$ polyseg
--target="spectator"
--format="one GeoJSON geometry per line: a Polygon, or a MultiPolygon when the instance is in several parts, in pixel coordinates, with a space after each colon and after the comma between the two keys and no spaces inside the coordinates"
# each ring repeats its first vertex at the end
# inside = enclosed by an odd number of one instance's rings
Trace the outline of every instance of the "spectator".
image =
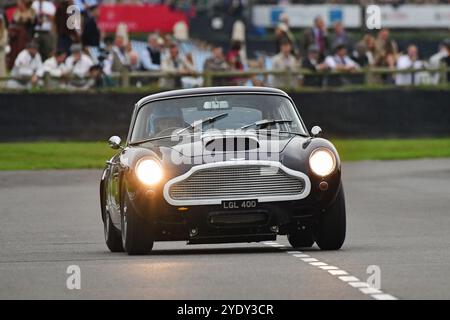
{"type": "Polygon", "coordinates": [[[47,85],[51,87],[64,87],[63,82],[69,71],[65,62],[67,55],[65,51],[57,51],[54,55],[45,61],[39,73],[39,77],[44,77],[47,73],[51,77],[50,81],[47,85]]]}
{"type": "Polygon", "coordinates": [[[347,50],[349,50],[350,53],[352,49],[352,41],[350,37],[346,31],[345,31],[343,23],[339,21],[334,24],[334,31],[333,38],[332,47],[336,47],[337,45],[342,44],[346,46],[347,50]]]}
{"type": "Polygon", "coordinates": [[[87,86],[88,88],[99,89],[104,88],[111,87],[115,84],[114,83],[111,78],[104,73],[101,65],[97,64],[90,67],[89,72],[89,80],[87,86]]]}
{"type": "Polygon", "coordinates": [[[28,88],[37,84],[39,79],[38,73],[42,67],[42,60],[40,55],[38,51],[38,45],[36,41],[32,41],[27,44],[26,48],[18,55],[14,63],[14,66],[11,73],[12,76],[22,78],[18,80],[10,80],[8,83],[8,87],[13,88],[28,88]]]}
{"type": "Polygon", "coordinates": [[[441,59],[441,62],[445,64],[447,68],[447,81],[450,82],[450,39],[446,39],[444,42],[444,45],[447,51],[447,56],[446,56],[441,59]]]}
{"type": "Polygon", "coordinates": [[[131,46],[131,42],[128,47],[129,47],[127,51],[127,55],[126,55],[128,63],[128,67],[129,71],[139,71],[141,70],[141,66],[139,58],[139,56],[136,52],[132,50],[131,46]]]}
{"type": "Polygon", "coordinates": [[[185,57],[184,58],[184,62],[186,69],[187,73],[188,73],[192,74],[190,76],[186,76],[181,79],[183,88],[187,88],[200,87],[203,85],[203,79],[204,78],[195,76],[197,72],[197,66],[193,56],[192,53],[186,53],[185,57]]]}
{"type": "MultiPolygon", "coordinates": [[[[219,46],[217,46],[213,48],[212,53],[212,57],[209,58],[205,61],[204,66],[204,71],[226,71],[230,69],[230,68],[226,61],[223,53],[223,49],[219,46]]],[[[217,86],[226,85],[228,79],[224,78],[214,77],[213,82],[212,80],[212,85],[217,86]]]]}
{"type": "MultiPolygon", "coordinates": [[[[413,45],[409,45],[407,49],[407,54],[402,55],[398,58],[397,65],[397,70],[414,69],[419,69],[423,67],[423,62],[418,59],[418,51],[417,46],[413,45]]],[[[395,81],[397,85],[412,85],[416,84],[420,82],[419,75],[415,73],[404,73],[400,74],[396,74],[395,81]]]]}
{"type": "Polygon", "coordinates": [[[357,63],[352,60],[347,54],[347,49],[345,45],[341,44],[335,47],[335,53],[333,56],[329,56],[325,59],[325,63],[330,70],[345,71],[352,71],[358,68],[359,67],[357,63]]]}
{"type": "MultiPolygon", "coordinates": [[[[254,75],[249,81],[247,85],[252,86],[267,86],[268,81],[267,76],[268,75],[254,75]]],[[[250,68],[253,69],[260,70],[264,70],[265,68],[265,58],[264,56],[260,56],[255,62],[249,62],[250,64],[250,68]]]]}
{"type": "MultiPolygon", "coordinates": [[[[347,49],[345,45],[341,44],[335,48],[335,53],[333,56],[329,56],[325,59],[325,63],[329,69],[336,71],[345,72],[351,72],[359,68],[358,64],[350,58],[347,54],[347,49]]],[[[328,85],[334,86],[337,85],[345,85],[351,83],[351,77],[346,76],[342,75],[333,76],[333,75],[328,77],[328,85]]]]}
{"type": "Polygon", "coordinates": [[[450,39],[445,40],[439,44],[438,52],[431,56],[429,60],[430,64],[430,66],[434,68],[438,68],[440,66],[442,59],[445,59],[449,55],[446,44],[449,43],[450,43],[450,39]]]}
{"type": "Polygon", "coordinates": [[[17,0],[17,5],[16,10],[13,15],[13,19],[8,31],[9,39],[10,51],[7,64],[7,67],[10,71],[14,66],[15,60],[19,53],[26,48],[27,44],[32,40],[33,34],[34,25],[36,17],[35,11],[31,8],[31,4],[30,0],[17,0]]]}
{"type": "MultiPolygon", "coordinates": [[[[449,54],[447,50],[445,43],[447,43],[445,41],[439,45],[439,49],[438,52],[431,56],[429,60],[429,67],[434,68],[439,68],[443,62],[443,58],[444,60],[449,54]]],[[[441,78],[440,74],[441,73],[437,72],[432,75],[431,81],[433,84],[437,84],[440,82],[441,78]]]]}
{"type": "Polygon", "coordinates": [[[56,10],[55,17],[55,27],[57,35],[57,46],[56,44],[57,51],[62,51],[66,53],[66,55],[70,55],[70,49],[73,43],[79,42],[79,35],[75,29],[68,29],[67,22],[69,18],[69,14],[67,12],[69,6],[73,4],[73,0],[62,0],[59,4],[56,10]]]}
{"type": "Polygon", "coordinates": [[[100,31],[97,24],[97,20],[99,15],[98,5],[93,5],[88,7],[83,14],[83,26],[82,31],[83,29],[81,40],[82,38],[82,45],[85,47],[93,47],[98,48],[100,45],[100,31]]]}
{"type": "Polygon", "coordinates": [[[295,56],[299,54],[296,44],[295,38],[291,30],[290,31],[289,16],[285,13],[283,13],[280,17],[280,22],[275,30],[276,44],[276,51],[278,54],[281,50],[281,44],[287,41],[290,42],[293,49],[292,52],[295,56]]]}
{"type": "Polygon", "coordinates": [[[39,45],[39,52],[43,60],[45,60],[52,55],[55,46],[54,42],[54,36],[52,32],[52,28],[56,11],[56,8],[53,2],[45,0],[36,0],[32,3],[32,7],[36,14],[36,24],[34,29],[35,33],[35,37],[39,45]]]}
{"type": "MultiPolygon", "coordinates": [[[[322,71],[328,68],[325,63],[319,63],[319,48],[315,45],[311,45],[309,49],[308,48],[308,53],[306,57],[302,59],[302,68],[306,69],[313,72],[322,71]]],[[[303,83],[306,86],[321,86],[323,81],[323,76],[317,75],[311,74],[313,75],[305,75],[303,83]]]]}
{"type": "Polygon", "coordinates": [[[187,75],[191,72],[184,59],[180,57],[178,46],[175,44],[171,44],[168,55],[162,62],[161,67],[162,71],[172,74],[172,76],[162,78],[160,82],[160,86],[164,88],[181,88],[182,84],[181,75],[187,75]]]}
{"type": "Polygon", "coordinates": [[[242,45],[240,41],[233,41],[231,45],[231,48],[226,57],[226,60],[228,64],[231,68],[233,70],[240,70],[240,71],[244,70],[244,66],[242,62],[241,55],[241,51],[242,45]]]}
{"type": "Polygon", "coordinates": [[[311,45],[316,45],[319,49],[319,60],[321,63],[327,54],[329,49],[328,36],[327,30],[325,22],[321,16],[317,16],[314,20],[314,24],[313,28],[306,30],[304,34],[303,41],[303,47],[305,53],[308,49],[311,45]]]}
{"type": "Polygon", "coordinates": [[[88,77],[90,68],[93,66],[93,62],[89,56],[83,53],[81,44],[73,44],[71,48],[71,56],[68,57],[66,61],[66,66],[71,77],[70,86],[76,88],[82,88],[86,86],[88,81],[87,78],[88,77]]]}
{"type": "Polygon", "coordinates": [[[160,70],[161,66],[161,45],[163,40],[156,34],[149,34],[148,38],[146,50],[143,50],[141,57],[141,62],[143,70],[151,71],[155,71],[160,70]]]}
{"type": "MultiPolygon", "coordinates": [[[[272,67],[274,71],[297,71],[299,67],[297,60],[292,53],[292,47],[289,41],[287,41],[281,44],[281,52],[272,58],[272,67]]],[[[295,88],[297,85],[297,78],[293,76],[287,75],[275,75],[273,78],[273,84],[275,87],[286,88],[295,88]]]]}
{"type": "Polygon", "coordinates": [[[106,75],[110,76],[112,72],[112,54],[114,46],[114,38],[111,36],[106,36],[103,41],[102,47],[100,49],[100,53],[98,57],[98,64],[103,67],[103,71],[106,75]]]}
{"type": "Polygon", "coordinates": [[[357,65],[364,66],[373,66],[375,63],[375,39],[372,35],[366,34],[361,41],[357,43],[353,52],[353,60],[359,64],[357,65]]]}
{"type": "Polygon", "coordinates": [[[32,7],[32,0],[17,0],[16,5],[16,9],[13,15],[13,24],[21,26],[25,29],[27,35],[27,39],[32,39],[34,31],[34,26],[36,22],[36,11],[32,7]]]}
{"type": "Polygon", "coordinates": [[[384,28],[379,31],[377,38],[375,42],[375,63],[377,66],[395,68],[396,61],[398,53],[398,48],[397,44],[394,40],[390,39],[390,33],[388,29],[384,28]]]}
{"type": "MultiPolygon", "coordinates": [[[[226,60],[231,70],[236,71],[244,71],[244,64],[242,63],[241,52],[241,46],[242,46],[240,41],[233,41],[231,45],[231,48],[226,57],[226,60]]],[[[245,83],[245,79],[244,79],[238,77],[230,79],[230,84],[235,85],[241,85],[244,81],[245,83]]]]}
{"type": "MultiPolygon", "coordinates": [[[[0,77],[5,77],[7,72],[6,67],[6,54],[8,43],[8,32],[6,28],[6,23],[4,17],[3,17],[0,12],[0,77]]],[[[1,87],[1,83],[0,81],[0,85],[1,87]]]]}
{"type": "Polygon", "coordinates": [[[223,53],[223,49],[219,46],[213,48],[212,53],[212,57],[208,58],[205,62],[204,66],[204,70],[209,71],[224,71],[229,70],[229,66],[226,61],[223,53]]]}
{"type": "Polygon", "coordinates": [[[116,36],[112,50],[110,55],[111,65],[111,71],[114,72],[121,72],[125,69],[128,69],[129,65],[127,58],[127,45],[124,36],[120,35],[116,35],[116,36]]]}

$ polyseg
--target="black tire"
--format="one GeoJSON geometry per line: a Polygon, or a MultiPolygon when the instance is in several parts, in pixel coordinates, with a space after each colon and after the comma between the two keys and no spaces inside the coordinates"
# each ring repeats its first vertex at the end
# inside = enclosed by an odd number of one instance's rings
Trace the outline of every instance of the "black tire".
{"type": "Polygon", "coordinates": [[[127,195],[125,195],[121,211],[121,218],[122,240],[123,247],[129,255],[146,255],[153,249],[153,241],[151,235],[151,229],[150,225],[135,212],[132,205],[131,205],[127,195]]]}
{"type": "Polygon", "coordinates": [[[316,242],[320,249],[325,250],[339,250],[342,246],[345,240],[346,232],[346,216],[345,197],[342,185],[334,202],[322,215],[319,222],[316,235],[316,242]]]}
{"type": "Polygon", "coordinates": [[[105,241],[107,246],[111,252],[115,253],[120,252],[124,252],[124,251],[122,243],[122,239],[120,231],[115,227],[111,220],[110,216],[108,212],[106,212],[104,224],[104,231],[105,241]]]}
{"type": "Polygon", "coordinates": [[[292,247],[295,248],[309,248],[313,246],[314,242],[314,241],[313,237],[311,233],[306,231],[298,231],[288,235],[288,240],[292,247]]]}

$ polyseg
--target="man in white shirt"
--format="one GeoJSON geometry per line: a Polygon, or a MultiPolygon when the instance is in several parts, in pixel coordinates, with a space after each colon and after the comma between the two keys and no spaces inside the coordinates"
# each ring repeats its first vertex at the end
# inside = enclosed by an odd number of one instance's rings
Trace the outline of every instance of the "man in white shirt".
{"type": "Polygon", "coordinates": [[[47,79],[50,81],[46,85],[53,87],[58,87],[62,88],[65,87],[65,83],[63,81],[65,77],[69,71],[65,62],[67,56],[64,51],[57,51],[55,55],[45,61],[42,68],[38,73],[39,77],[43,78],[46,74],[51,78],[47,79]]]}
{"type": "Polygon", "coordinates": [[[94,65],[92,59],[87,55],[82,52],[82,48],[81,44],[74,44],[71,48],[71,56],[68,57],[66,61],[66,66],[70,73],[72,77],[70,84],[76,87],[82,87],[86,85],[87,81],[87,76],[88,78],[90,68],[94,65]]]}
{"type": "MultiPolygon", "coordinates": [[[[342,73],[350,73],[355,70],[359,69],[359,65],[354,61],[347,55],[347,49],[345,44],[338,44],[335,48],[335,55],[326,57],[324,63],[326,67],[334,71],[338,71],[342,73]]],[[[333,86],[337,86],[351,84],[354,78],[350,75],[346,75],[340,74],[335,75],[331,74],[332,75],[327,76],[325,81],[328,85],[333,86]]]]}
{"type": "MultiPolygon", "coordinates": [[[[429,67],[432,68],[438,68],[441,66],[442,60],[448,57],[449,55],[446,47],[445,42],[444,42],[439,45],[439,47],[438,52],[431,56],[429,60],[429,67]]],[[[440,74],[441,73],[437,72],[431,76],[431,83],[434,84],[439,84],[440,80],[440,74]]]]}
{"type": "Polygon", "coordinates": [[[20,52],[15,61],[14,66],[11,72],[11,76],[15,77],[19,77],[24,78],[19,80],[12,80],[8,81],[8,87],[20,89],[21,88],[29,88],[34,85],[36,85],[39,79],[38,73],[42,66],[42,60],[40,55],[38,51],[38,46],[36,42],[32,40],[27,46],[27,48],[20,52]]]}
{"type": "Polygon", "coordinates": [[[326,66],[332,70],[345,71],[351,71],[355,70],[359,68],[358,64],[350,58],[347,54],[347,49],[345,45],[346,44],[340,44],[336,46],[335,51],[335,55],[331,56],[328,56],[325,60],[325,62],[326,66]]]}
{"type": "MultiPolygon", "coordinates": [[[[402,55],[398,58],[397,63],[397,70],[414,69],[421,69],[424,65],[422,61],[418,60],[418,50],[416,45],[410,45],[407,50],[407,55],[402,55]]],[[[404,73],[402,74],[397,74],[395,78],[396,78],[396,85],[413,85],[421,82],[419,79],[420,75],[411,73],[404,73]]]]}
{"type": "MultiPolygon", "coordinates": [[[[299,62],[292,53],[292,46],[289,41],[285,41],[281,43],[280,49],[280,53],[276,55],[272,58],[272,69],[275,71],[297,71],[299,67],[299,62]]],[[[296,76],[280,75],[275,75],[273,78],[273,86],[279,88],[295,88],[298,83],[298,79],[296,76]]]]}
{"type": "Polygon", "coordinates": [[[56,8],[53,2],[45,0],[35,0],[32,4],[32,8],[36,13],[37,21],[35,27],[35,34],[39,47],[39,51],[43,60],[45,60],[50,57],[55,46],[55,38],[52,32],[52,26],[54,18],[56,12],[56,8]]]}

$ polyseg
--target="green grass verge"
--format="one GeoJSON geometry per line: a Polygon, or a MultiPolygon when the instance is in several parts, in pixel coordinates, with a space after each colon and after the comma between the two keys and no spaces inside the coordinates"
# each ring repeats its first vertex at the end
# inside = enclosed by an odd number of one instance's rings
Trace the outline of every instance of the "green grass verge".
{"type": "Polygon", "coordinates": [[[102,168],[107,160],[113,156],[114,151],[108,147],[106,142],[63,142],[59,143],[47,142],[40,142],[38,143],[0,143],[0,170],[26,170],[49,169],[79,169],[102,168]]]}
{"type": "Polygon", "coordinates": [[[450,138],[444,138],[442,139],[397,139],[375,140],[339,140],[333,141],[341,156],[342,160],[347,161],[378,160],[399,160],[410,159],[433,158],[446,158],[450,157],[450,138]]]}
{"type": "MultiPolygon", "coordinates": [[[[0,143],[0,170],[33,170],[56,169],[79,169],[102,168],[106,160],[110,159],[114,153],[104,142],[65,142],[59,143],[45,142],[37,143],[0,143]]],[[[340,153],[342,160],[347,161],[376,160],[410,159],[429,158],[445,158],[450,157],[450,138],[441,139],[371,140],[334,140],[335,144],[340,153]]]]}

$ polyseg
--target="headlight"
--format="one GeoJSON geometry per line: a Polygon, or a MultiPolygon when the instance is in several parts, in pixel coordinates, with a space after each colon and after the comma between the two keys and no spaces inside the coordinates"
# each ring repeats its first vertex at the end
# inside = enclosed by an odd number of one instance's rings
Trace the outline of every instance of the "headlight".
{"type": "Polygon", "coordinates": [[[311,168],[314,173],[320,176],[324,177],[329,175],[335,170],[336,166],[336,157],[332,152],[327,149],[322,148],[316,150],[311,154],[309,162],[311,168]]]}
{"type": "Polygon", "coordinates": [[[140,181],[146,185],[155,185],[161,181],[163,177],[163,172],[162,168],[158,162],[154,160],[150,159],[144,159],[139,161],[136,167],[136,175],[140,181]]]}

